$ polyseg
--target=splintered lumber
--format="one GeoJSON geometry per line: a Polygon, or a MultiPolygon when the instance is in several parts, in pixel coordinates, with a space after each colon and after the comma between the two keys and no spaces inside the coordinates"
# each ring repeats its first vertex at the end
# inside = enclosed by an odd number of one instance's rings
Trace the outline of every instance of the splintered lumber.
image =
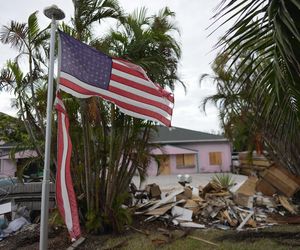
{"type": "Polygon", "coordinates": [[[274,222],[278,224],[300,224],[300,217],[299,215],[287,216],[283,216],[275,214],[271,214],[273,215],[269,215],[268,220],[268,222],[274,223],[274,222]]]}
{"type": "Polygon", "coordinates": [[[256,221],[251,218],[250,218],[247,223],[247,225],[249,225],[254,228],[258,227],[257,226],[256,221]]]}
{"type": "Polygon", "coordinates": [[[228,221],[229,225],[233,227],[237,226],[238,221],[231,218],[227,210],[223,211],[221,211],[221,213],[222,217],[228,221]]]}
{"type": "Polygon", "coordinates": [[[181,227],[194,228],[202,229],[205,228],[205,225],[193,222],[181,222],[180,225],[181,227]]]}
{"type": "Polygon", "coordinates": [[[256,188],[257,179],[258,181],[257,177],[251,176],[241,185],[241,187],[235,192],[234,197],[234,199],[235,203],[241,206],[252,208],[253,206],[253,196],[254,196],[256,192],[255,188],[256,188]]]}
{"type": "Polygon", "coordinates": [[[287,210],[292,214],[296,214],[297,213],[295,209],[290,203],[287,198],[287,197],[280,195],[278,196],[280,204],[287,210]]]}
{"type": "Polygon", "coordinates": [[[243,164],[256,166],[261,167],[259,166],[264,167],[268,167],[272,165],[272,163],[271,163],[267,160],[254,160],[250,161],[246,160],[240,160],[240,163],[243,164]]]}
{"type": "Polygon", "coordinates": [[[170,202],[173,202],[176,196],[177,195],[183,192],[185,190],[182,188],[180,189],[175,191],[170,194],[166,197],[160,200],[160,201],[149,208],[148,209],[147,211],[150,211],[155,209],[161,206],[170,202]]]}
{"type": "Polygon", "coordinates": [[[147,212],[147,213],[144,214],[148,215],[163,215],[174,206],[171,204],[168,205],[166,205],[159,208],[157,208],[147,212]]]}
{"type": "Polygon", "coordinates": [[[242,230],[242,229],[244,226],[249,220],[254,213],[254,211],[250,211],[248,215],[246,217],[237,228],[236,230],[242,230]]]}
{"type": "Polygon", "coordinates": [[[203,239],[198,237],[192,236],[186,236],[189,238],[196,240],[201,241],[208,244],[215,246],[217,246],[218,248],[219,245],[210,241],[206,240],[203,239]]]}
{"type": "Polygon", "coordinates": [[[197,211],[198,213],[200,209],[199,205],[196,201],[189,199],[184,206],[184,208],[185,208],[189,209],[193,211],[193,214],[197,214],[197,211]]]}
{"type": "Polygon", "coordinates": [[[86,238],[82,237],[79,238],[79,239],[74,242],[71,246],[66,249],[68,250],[74,250],[75,249],[84,242],[86,238]]]}
{"type": "Polygon", "coordinates": [[[255,191],[256,187],[256,184],[258,180],[258,178],[254,176],[250,176],[240,187],[236,192],[237,193],[243,193],[245,195],[251,196],[255,194],[256,190],[255,191]]]}
{"type": "Polygon", "coordinates": [[[300,187],[299,182],[295,176],[294,176],[286,170],[276,166],[272,166],[272,167],[265,171],[263,175],[262,176],[263,179],[273,186],[287,197],[292,197],[296,192],[300,190],[300,187]]]}

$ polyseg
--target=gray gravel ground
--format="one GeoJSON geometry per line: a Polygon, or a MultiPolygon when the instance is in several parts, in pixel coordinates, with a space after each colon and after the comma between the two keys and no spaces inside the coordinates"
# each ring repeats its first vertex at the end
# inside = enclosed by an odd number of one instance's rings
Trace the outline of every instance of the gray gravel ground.
{"type": "MultiPolygon", "coordinates": [[[[164,191],[168,191],[174,189],[180,188],[181,186],[178,182],[178,180],[177,175],[161,175],[157,176],[150,176],[143,182],[141,186],[140,185],[139,177],[135,176],[133,179],[133,181],[137,187],[143,188],[148,184],[156,183],[156,184],[160,186],[160,189],[164,191]]],[[[204,186],[208,183],[215,174],[216,173],[203,173],[201,174],[191,174],[192,179],[191,186],[195,187],[204,186]]],[[[236,184],[230,191],[234,191],[249,177],[242,175],[231,174],[236,184]]]]}

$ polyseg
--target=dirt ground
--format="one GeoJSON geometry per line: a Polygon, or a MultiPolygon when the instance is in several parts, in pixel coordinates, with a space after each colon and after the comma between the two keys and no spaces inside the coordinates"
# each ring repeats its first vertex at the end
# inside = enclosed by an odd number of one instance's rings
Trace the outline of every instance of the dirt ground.
{"type": "MultiPolygon", "coordinates": [[[[146,223],[142,222],[143,218],[139,217],[134,220],[132,225],[128,227],[123,234],[117,235],[110,234],[102,235],[92,235],[82,234],[86,238],[85,242],[76,249],[80,250],[89,249],[103,249],[107,250],[112,249],[141,249],[145,250],[150,249],[217,249],[253,249],[257,250],[264,249],[300,249],[300,225],[287,225],[275,226],[264,229],[239,232],[232,230],[225,231],[214,229],[182,230],[178,228],[171,227],[160,221],[146,223]],[[217,245],[217,246],[198,240],[192,237],[200,238],[217,245]]],[[[39,225],[31,225],[29,229],[12,236],[0,242],[0,249],[11,250],[17,249],[26,250],[34,250],[39,248],[39,225]]],[[[58,250],[67,249],[71,244],[66,229],[62,227],[49,227],[49,249],[54,249],[58,250]]]]}

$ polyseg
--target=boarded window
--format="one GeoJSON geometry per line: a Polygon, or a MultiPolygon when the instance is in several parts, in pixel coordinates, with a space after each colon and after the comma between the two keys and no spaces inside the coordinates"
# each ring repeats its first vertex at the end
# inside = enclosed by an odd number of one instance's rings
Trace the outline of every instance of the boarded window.
{"type": "Polygon", "coordinates": [[[193,154],[178,154],[180,155],[176,155],[176,168],[194,168],[196,164],[195,163],[195,155],[193,154]]]}
{"type": "Polygon", "coordinates": [[[222,163],[222,153],[220,152],[210,152],[209,155],[209,161],[210,165],[221,165],[222,163]]]}

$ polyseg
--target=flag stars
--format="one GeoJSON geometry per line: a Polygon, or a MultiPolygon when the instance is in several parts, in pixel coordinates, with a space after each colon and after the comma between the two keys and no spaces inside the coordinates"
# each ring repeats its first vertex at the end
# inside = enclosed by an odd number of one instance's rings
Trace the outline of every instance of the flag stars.
{"type": "Polygon", "coordinates": [[[78,41],[74,39],[69,37],[61,36],[62,57],[61,70],[73,76],[86,83],[103,88],[107,88],[110,80],[111,69],[112,63],[112,59],[106,55],[102,53],[92,49],[86,45],[82,44],[78,41]]]}

